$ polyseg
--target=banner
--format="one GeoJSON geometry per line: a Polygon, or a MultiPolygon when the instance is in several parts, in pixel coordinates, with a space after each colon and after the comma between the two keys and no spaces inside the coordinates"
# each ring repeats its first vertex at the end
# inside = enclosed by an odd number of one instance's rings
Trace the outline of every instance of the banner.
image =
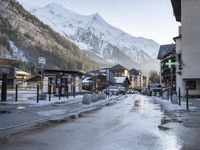
{"type": "Polygon", "coordinates": [[[106,81],[108,82],[112,82],[113,80],[113,76],[112,72],[108,69],[106,71],[106,81]]]}

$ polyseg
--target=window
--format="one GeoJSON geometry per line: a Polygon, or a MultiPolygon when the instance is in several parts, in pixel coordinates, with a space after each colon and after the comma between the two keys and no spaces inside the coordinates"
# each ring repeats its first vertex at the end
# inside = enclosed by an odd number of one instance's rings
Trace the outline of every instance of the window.
{"type": "Polygon", "coordinates": [[[178,54],[178,58],[179,66],[179,70],[182,70],[182,66],[183,62],[182,63],[182,58],[181,54],[178,54]]]}
{"type": "Polygon", "coordinates": [[[194,80],[189,80],[191,81],[186,81],[186,88],[187,86],[189,90],[196,90],[196,81],[194,80]]]}

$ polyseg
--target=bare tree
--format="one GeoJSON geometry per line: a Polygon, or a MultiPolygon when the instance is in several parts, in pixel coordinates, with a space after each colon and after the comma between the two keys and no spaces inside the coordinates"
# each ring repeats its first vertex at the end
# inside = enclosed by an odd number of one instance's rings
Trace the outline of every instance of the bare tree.
{"type": "Polygon", "coordinates": [[[152,83],[159,83],[160,81],[160,77],[157,71],[152,70],[151,72],[150,70],[149,81],[152,83]]]}

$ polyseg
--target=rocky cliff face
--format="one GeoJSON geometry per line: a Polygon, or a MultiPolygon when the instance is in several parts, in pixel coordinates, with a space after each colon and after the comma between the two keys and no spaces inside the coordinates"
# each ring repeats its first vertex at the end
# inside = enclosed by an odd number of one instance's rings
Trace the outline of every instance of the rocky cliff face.
{"type": "Polygon", "coordinates": [[[40,55],[44,55],[47,59],[47,63],[46,67],[51,68],[76,69],[80,69],[81,71],[83,65],[88,70],[96,67],[94,62],[89,59],[86,55],[82,53],[80,49],[73,43],[65,37],[51,29],[49,26],[43,23],[38,19],[23,8],[19,3],[14,0],[0,0],[0,46],[1,56],[6,57],[16,57],[22,60],[26,66],[34,65],[35,68],[38,67],[37,60],[40,55]],[[17,56],[16,53],[21,53],[22,54],[17,56]]]}

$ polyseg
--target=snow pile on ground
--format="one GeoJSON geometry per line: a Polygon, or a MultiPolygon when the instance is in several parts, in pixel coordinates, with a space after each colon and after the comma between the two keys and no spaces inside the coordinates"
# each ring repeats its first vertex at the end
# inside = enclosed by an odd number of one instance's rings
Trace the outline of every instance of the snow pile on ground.
{"type": "Polygon", "coordinates": [[[78,95],[74,98],[75,97],[71,96],[67,99],[67,97],[61,97],[60,101],[58,97],[53,97],[52,95],[51,100],[52,101],[48,101],[48,97],[47,95],[47,100],[39,100],[39,102],[38,104],[36,100],[28,100],[13,102],[14,101],[0,102],[3,104],[8,104],[13,105],[11,104],[15,105],[20,104],[36,106],[42,106],[55,104],[59,105],[60,104],[64,104],[62,103],[68,104],[77,103],[82,101],[83,95],[78,95]]]}
{"type": "MultiPolygon", "coordinates": [[[[181,102],[181,106],[180,106],[177,104],[171,104],[173,103],[169,100],[156,97],[153,97],[153,101],[154,100],[163,106],[163,109],[167,111],[171,111],[182,110],[186,110],[186,102],[181,102]]],[[[195,110],[196,108],[197,107],[193,107],[189,106],[190,111],[191,110],[195,110]]]]}
{"type": "Polygon", "coordinates": [[[55,115],[61,115],[66,114],[66,110],[62,109],[58,109],[54,110],[42,111],[36,112],[40,115],[49,117],[55,115]]]}

